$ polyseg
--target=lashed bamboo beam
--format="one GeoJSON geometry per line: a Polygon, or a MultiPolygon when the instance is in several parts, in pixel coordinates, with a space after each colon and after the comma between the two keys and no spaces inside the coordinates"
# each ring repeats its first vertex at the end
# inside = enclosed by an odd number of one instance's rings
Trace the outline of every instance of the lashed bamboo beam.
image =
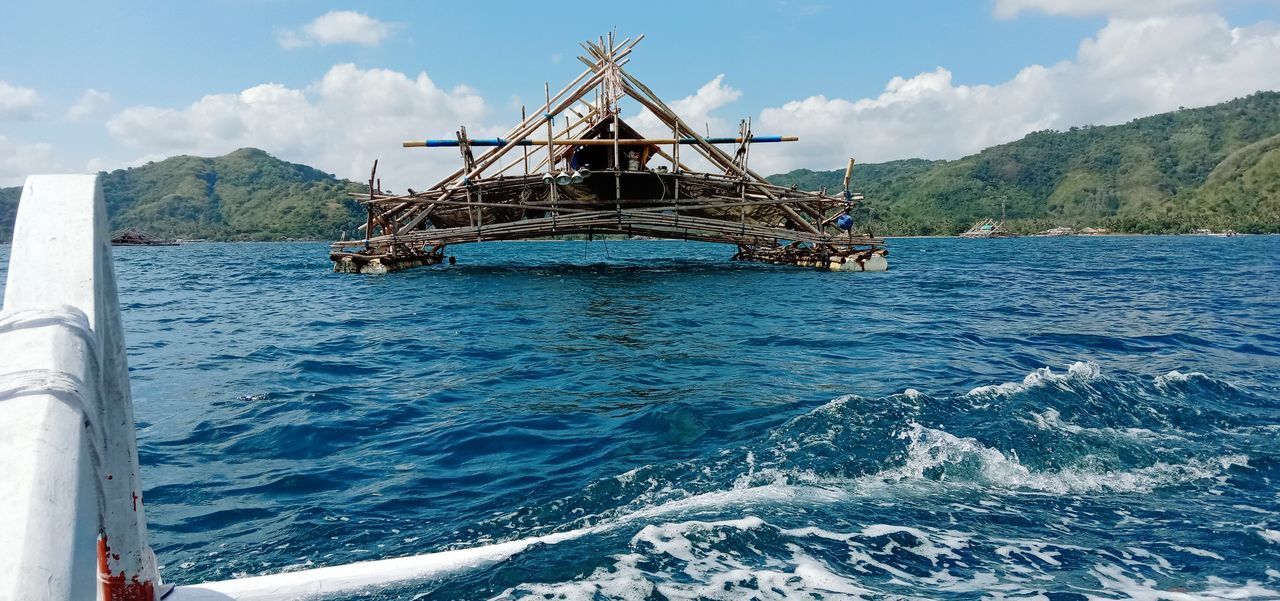
{"type": "MultiPolygon", "coordinates": [[[[517,146],[544,146],[548,144],[559,146],[600,146],[613,145],[613,140],[593,138],[562,138],[553,140],[527,139],[516,141],[517,146]]],[[[687,145],[700,144],[698,140],[690,138],[642,138],[634,139],[620,138],[617,143],[624,146],[640,146],[678,144],[687,145]]],[[[460,143],[456,140],[438,139],[403,141],[402,146],[408,148],[418,148],[457,147],[460,143]]],[[[749,141],[753,143],[771,143],[800,141],[798,136],[752,136],[749,141]]],[[[477,147],[492,147],[504,145],[508,140],[497,138],[493,139],[477,139],[469,140],[469,145],[477,147]]],[[[714,137],[703,140],[707,143],[714,144],[740,144],[748,139],[741,137],[714,137]]]]}
{"type": "MultiPolygon", "coordinates": [[[[428,204],[442,201],[445,193],[464,190],[467,186],[459,186],[452,188],[405,195],[380,197],[370,199],[367,194],[351,193],[363,203],[385,204],[390,203],[415,203],[428,204]]],[[[761,192],[748,194],[752,197],[758,197],[770,199],[780,204],[805,202],[834,203],[844,204],[842,199],[821,196],[805,191],[793,191],[787,188],[766,183],[765,187],[783,194],[794,194],[791,196],[767,195],[761,192]]],[[[530,177],[516,176],[502,179],[477,182],[470,188],[487,190],[491,193],[496,193],[505,189],[545,186],[539,175],[530,177]]],[[[739,182],[731,179],[713,176],[697,176],[686,173],[677,174],[652,172],[651,176],[673,180],[673,182],[686,181],[692,184],[714,184],[726,187],[739,182]]],[[[595,175],[607,176],[616,173],[633,175],[638,172],[594,171],[595,175]]],[[[686,199],[692,201],[698,199],[686,199]]]]}
{"type": "MultiPolygon", "coordinates": [[[[734,236],[740,236],[773,240],[787,240],[829,244],[844,241],[830,235],[811,235],[794,230],[757,225],[732,223],[719,220],[680,215],[670,215],[661,213],[605,210],[564,216],[557,218],[542,218],[497,224],[478,228],[468,226],[416,232],[400,237],[397,241],[408,244],[435,243],[455,243],[459,240],[492,239],[508,235],[526,235],[530,237],[539,237],[561,233],[565,228],[583,226],[603,227],[614,225],[621,228],[629,224],[655,224],[722,234],[730,238],[721,242],[732,242],[734,236]],[[554,222],[558,226],[554,231],[548,228],[554,222]]],[[[855,243],[873,244],[878,242],[870,238],[858,238],[855,243]]]]}
{"type": "MultiPolygon", "coordinates": [[[[794,202],[795,199],[771,199],[767,198],[750,200],[725,197],[713,197],[701,199],[668,200],[662,199],[632,199],[616,201],[617,206],[634,211],[692,211],[709,210],[755,206],[770,206],[794,202]]],[[[600,210],[600,201],[571,201],[559,200],[554,204],[547,202],[536,202],[510,203],[475,201],[446,201],[429,201],[440,207],[464,209],[477,208],[510,209],[529,211],[548,211],[555,209],[570,212],[588,211],[592,209],[600,210]]],[[[833,199],[828,202],[834,204],[840,202],[833,199]]]]}
{"type": "MultiPolygon", "coordinates": [[[[421,192],[402,196],[369,199],[366,194],[352,194],[367,203],[377,203],[408,202],[429,205],[429,203],[444,202],[438,194],[454,191],[452,188],[444,191],[421,192]]],[[[496,193],[509,188],[542,187],[540,178],[529,179],[517,177],[495,182],[487,182],[476,184],[474,188],[486,189],[491,188],[489,193],[496,193]]],[[[748,197],[769,199],[777,203],[817,202],[822,203],[845,203],[840,198],[812,196],[812,193],[804,192],[804,196],[781,196],[758,193],[749,193],[748,197]]],[[[653,174],[662,178],[672,179],[674,183],[684,179],[695,183],[699,180],[683,174],[653,174]]],[[[611,175],[614,171],[593,171],[599,175],[611,175]]],[[[723,197],[737,198],[737,196],[728,196],[727,187],[726,192],[722,193],[723,197]]],[[[673,199],[662,199],[662,201],[654,201],[671,203],[673,199]]],[[[623,174],[634,174],[634,171],[622,171],[623,174]]],[[[781,191],[786,193],[786,188],[775,187],[781,191]]],[[[696,201],[696,198],[688,198],[684,201],[696,201]]],[[[467,187],[458,187],[460,190],[467,187]]]]}

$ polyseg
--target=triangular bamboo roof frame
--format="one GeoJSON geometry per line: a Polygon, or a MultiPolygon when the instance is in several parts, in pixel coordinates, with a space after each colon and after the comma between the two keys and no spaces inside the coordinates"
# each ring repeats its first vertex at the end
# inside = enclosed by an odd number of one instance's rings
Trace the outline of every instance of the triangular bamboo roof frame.
{"type": "Polygon", "coordinates": [[[456,134],[464,165],[425,190],[396,195],[382,193],[375,160],[367,195],[359,195],[369,212],[362,239],[334,242],[335,254],[363,245],[361,253],[377,255],[420,252],[424,244],[435,244],[437,250],[446,244],[493,239],[543,236],[603,226],[612,213],[606,205],[594,211],[557,206],[557,186],[550,185],[550,203],[536,206],[550,210],[550,217],[481,224],[472,219],[475,232],[428,229],[424,223],[436,209],[466,207],[468,214],[522,205],[483,202],[484,192],[517,183],[528,187],[530,182],[547,176],[574,147],[574,128],[596,126],[603,120],[613,119],[615,177],[622,181],[616,133],[623,126],[616,103],[623,97],[636,101],[672,132],[670,153],[657,146],[657,154],[670,162],[675,175],[696,175],[703,181],[735,186],[742,200],[723,198],[687,209],[720,209],[733,206],[776,208],[783,219],[777,223],[749,223],[745,217],[738,223],[680,214],[681,209],[615,207],[619,230],[625,216],[629,227],[660,236],[736,243],[742,247],[771,240],[774,247],[781,241],[814,245],[879,246],[883,241],[835,229],[833,223],[862,197],[846,191],[842,198],[773,184],[746,165],[752,138],[749,121],[743,121],[733,156],[708,141],[647,86],[625,68],[643,35],[615,42],[613,34],[580,44],[586,53],[577,57],[587,68],[554,95],[547,86],[546,103],[541,112],[527,116],[498,140],[500,144],[475,157],[464,126],[456,134]],[[682,140],[721,174],[698,173],[680,162],[682,140]],[[532,140],[546,146],[546,152],[528,150],[532,140]],[[525,176],[505,174],[523,164],[525,176]],[[555,125],[558,116],[565,116],[563,128],[555,125]],[[518,145],[523,151],[510,157],[518,145]],[[595,101],[586,100],[596,90],[595,101]]]}

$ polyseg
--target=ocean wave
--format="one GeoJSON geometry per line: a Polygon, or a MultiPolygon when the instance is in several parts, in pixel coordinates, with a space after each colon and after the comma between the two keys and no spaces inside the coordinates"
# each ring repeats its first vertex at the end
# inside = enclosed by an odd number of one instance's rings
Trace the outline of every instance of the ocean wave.
{"type": "MultiPolygon", "coordinates": [[[[1127,509],[1154,492],[1181,487],[1200,492],[1257,472],[1251,454],[1223,446],[1220,440],[1179,429],[1213,413],[1185,402],[1186,390],[1162,391],[1160,380],[1104,376],[1095,364],[1078,361],[1061,374],[1042,367],[1016,383],[974,388],[966,394],[931,394],[913,389],[882,397],[843,395],[806,410],[739,444],[702,449],[692,460],[643,464],[588,483],[577,493],[545,502],[528,503],[462,528],[443,552],[478,552],[487,559],[438,574],[442,578],[465,572],[503,571],[506,563],[544,560],[518,558],[544,553],[571,554],[588,540],[615,540],[631,534],[625,550],[608,556],[607,565],[569,581],[528,581],[503,588],[498,598],[787,598],[815,594],[830,598],[932,595],[937,592],[1032,594],[1043,590],[1024,584],[1030,569],[1043,577],[1058,569],[1076,579],[1087,572],[1100,598],[1124,590],[1168,593],[1117,553],[1028,539],[987,540],[972,549],[978,533],[906,523],[861,523],[848,530],[791,523],[795,516],[912,515],[927,524],[940,506],[953,521],[968,515],[1061,533],[1108,527],[1070,511],[1083,495],[1115,505],[1120,527],[1147,528],[1161,519],[1127,509]],[[1028,499],[1043,499],[1048,505],[1028,513],[1028,499]],[[1089,572],[1087,565],[1113,566],[1117,570],[1089,572]],[[502,553],[481,552],[493,543],[502,553]],[[850,560],[833,561],[833,552],[850,560]]],[[[1228,554],[1222,546],[1200,543],[1175,547],[1184,557],[1213,561],[1228,554]]],[[[1201,585],[1187,599],[1264,589],[1245,583],[1233,587],[1201,585]]],[[[1168,378],[1162,386],[1217,386],[1211,377],[1188,375],[1185,379],[1168,378]]],[[[1259,527],[1244,534],[1262,545],[1272,544],[1274,531],[1259,527]]]]}
{"type": "Polygon", "coordinates": [[[1040,429],[1045,430],[1056,430],[1073,435],[1077,435],[1089,433],[1110,437],[1118,437],[1139,440],[1181,440],[1186,438],[1182,435],[1168,432],[1157,432],[1148,428],[1132,427],[1123,428],[1082,426],[1064,419],[1058,409],[1050,408],[1040,412],[1032,412],[1030,422],[1040,429]]]}
{"type": "MultiPolygon", "coordinates": [[[[1185,432],[1169,425],[1158,400],[1137,386],[1105,379],[1096,365],[1078,361],[1064,375],[1038,369],[1023,380],[1035,388],[1051,383],[1091,382],[1091,395],[1081,397],[1071,391],[1058,396],[1078,419],[1068,421],[1057,407],[1043,407],[1044,396],[991,407],[967,403],[969,395],[933,397],[917,391],[876,398],[845,394],[799,414],[743,446],[722,448],[691,461],[640,466],[587,485],[580,493],[543,505],[526,507],[485,521],[485,530],[500,533],[511,528],[553,530],[584,527],[628,516],[655,516],[759,503],[794,504],[842,502],[850,498],[877,497],[895,494],[938,495],[956,486],[996,494],[1037,493],[1071,495],[1098,492],[1121,494],[1145,493],[1220,478],[1232,470],[1252,467],[1249,453],[1203,447],[1185,432]],[[945,421],[957,425],[946,428],[928,425],[945,421]],[[966,416],[973,416],[973,426],[965,428],[966,416]],[[1036,435],[1037,429],[1053,436],[1036,435]]],[[[998,398],[1011,394],[1007,386],[998,398]]]]}
{"type": "MultiPolygon", "coordinates": [[[[493,599],[532,598],[574,600],[621,599],[792,599],[931,598],[942,592],[1042,598],[1046,593],[1070,591],[1089,599],[1133,598],[1196,601],[1275,595],[1276,591],[1257,581],[1232,582],[1214,575],[1199,578],[1178,576],[1181,559],[1165,557],[1143,548],[1092,548],[1047,540],[1011,539],[952,529],[873,523],[845,533],[812,526],[785,528],[750,513],[732,519],[675,521],[644,525],[630,537],[625,548],[588,574],[557,582],[534,578],[503,589],[493,599]],[[1074,564],[1087,568],[1078,573],[1062,572],[1074,564]]],[[[1214,558],[1214,553],[1192,548],[1189,556],[1214,558]]]]}
{"type": "Polygon", "coordinates": [[[1273,299],[1257,284],[1274,271],[1275,239],[1233,239],[1229,272],[1205,288],[1183,264],[1202,244],[1172,238],[1037,242],[973,269],[971,246],[957,241],[901,241],[899,270],[875,278],[872,303],[869,280],[725,262],[724,248],[636,242],[608,257],[599,243],[474,244],[458,249],[460,265],[409,271],[392,278],[338,277],[326,270],[324,245],[191,245],[179,262],[142,249],[117,258],[137,416],[149,531],[168,581],[187,582],[513,543],[505,556],[411,586],[407,594],[359,592],[353,598],[445,599],[530,596],[534,586],[553,596],[776,598],[1102,598],[1246,595],[1280,587],[1275,494],[1280,477],[1273,299]],[[992,269],[1022,284],[992,295],[992,269]],[[1118,264],[1119,270],[1061,269],[1066,264],[1118,264]]]}
{"type": "Polygon", "coordinates": [[[1165,386],[1171,383],[1178,383],[1190,381],[1194,379],[1210,379],[1206,374],[1199,372],[1193,372],[1183,373],[1177,370],[1173,370],[1164,374],[1157,376],[1154,381],[1157,386],[1165,386]]]}
{"type": "Polygon", "coordinates": [[[913,424],[901,435],[910,441],[906,460],[902,466],[887,470],[879,478],[888,480],[923,479],[943,481],[962,481],[1004,488],[1032,490],[1057,494],[1074,494],[1099,491],[1124,493],[1149,492],[1158,488],[1180,485],[1217,476],[1231,467],[1247,467],[1249,458],[1240,454],[1223,455],[1180,463],[1157,463],[1147,466],[1123,470],[1091,470],[1086,468],[1068,469],[1052,472],[1035,471],[1020,463],[1016,454],[1007,455],[999,450],[986,446],[972,438],[961,438],[944,431],[913,424]]]}
{"type": "Polygon", "coordinates": [[[1020,382],[1008,382],[996,385],[989,385],[977,387],[970,390],[966,395],[972,397],[1003,395],[1012,395],[1031,389],[1052,385],[1062,386],[1074,382],[1081,382],[1095,380],[1102,376],[1100,366],[1092,362],[1077,361],[1069,365],[1066,372],[1062,374],[1055,373],[1048,367],[1038,368],[1030,373],[1020,382]]]}
{"type": "Polygon", "coordinates": [[[817,594],[833,599],[863,598],[874,591],[859,585],[854,579],[837,573],[825,562],[793,547],[787,562],[775,561],[754,553],[721,549],[715,542],[757,531],[776,530],[758,517],[747,516],[738,519],[714,521],[686,521],[645,526],[629,540],[630,552],[614,556],[612,565],[595,571],[587,577],[568,582],[526,583],[505,590],[493,599],[536,598],[588,601],[602,598],[633,600],[658,599],[741,599],[745,591],[755,591],[753,597],[763,599],[786,599],[817,594]]]}

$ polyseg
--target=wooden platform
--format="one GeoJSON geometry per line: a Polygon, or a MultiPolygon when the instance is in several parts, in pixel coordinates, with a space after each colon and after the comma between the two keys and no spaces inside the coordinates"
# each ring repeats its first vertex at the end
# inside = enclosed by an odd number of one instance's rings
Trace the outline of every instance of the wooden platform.
{"type": "Polygon", "coordinates": [[[848,190],[849,170],[840,194],[774,185],[747,166],[752,148],[761,143],[795,143],[795,136],[753,134],[749,118],[741,122],[736,137],[704,138],[645,85],[623,68],[640,38],[617,41],[611,36],[583,43],[585,71],[554,95],[546,88],[546,103],[501,137],[472,141],[463,126],[449,139],[409,140],[403,146],[434,151],[451,147],[459,153],[463,166],[427,189],[399,194],[383,193],[375,161],[366,193],[356,195],[367,209],[367,220],[357,237],[331,244],[335,271],[357,273],[384,272],[441,262],[446,246],[493,240],[520,240],[572,235],[615,234],[720,243],[737,246],[736,259],[805,265],[842,265],[853,257],[884,256],[882,240],[854,232],[853,211],[863,196],[848,190]],[[661,122],[661,137],[647,137],[620,118],[620,99],[633,100],[661,122]],[[702,171],[690,168],[689,152],[704,166],[702,171]],[[477,158],[475,148],[488,149],[477,158]]]}

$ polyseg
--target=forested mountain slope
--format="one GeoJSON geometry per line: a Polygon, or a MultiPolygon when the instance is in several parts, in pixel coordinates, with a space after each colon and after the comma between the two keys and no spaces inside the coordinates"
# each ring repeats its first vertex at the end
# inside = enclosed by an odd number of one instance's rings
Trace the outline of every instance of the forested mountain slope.
{"type": "MultiPolygon", "coordinates": [[[[1248,231],[1280,231],[1280,108],[1280,92],[1263,92],[1214,106],[1182,110],[1133,120],[1123,125],[1073,128],[1065,132],[1042,131],[955,161],[902,161],[856,166],[852,187],[867,193],[866,217],[881,234],[957,233],[979,218],[999,217],[1001,198],[1007,201],[1007,215],[1016,229],[1032,230],[1059,225],[1094,225],[1135,232],[1180,232],[1202,227],[1248,231]]],[[[811,189],[825,186],[835,191],[840,185],[844,170],[822,171],[799,170],[770,177],[774,182],[811,189]]]]}

